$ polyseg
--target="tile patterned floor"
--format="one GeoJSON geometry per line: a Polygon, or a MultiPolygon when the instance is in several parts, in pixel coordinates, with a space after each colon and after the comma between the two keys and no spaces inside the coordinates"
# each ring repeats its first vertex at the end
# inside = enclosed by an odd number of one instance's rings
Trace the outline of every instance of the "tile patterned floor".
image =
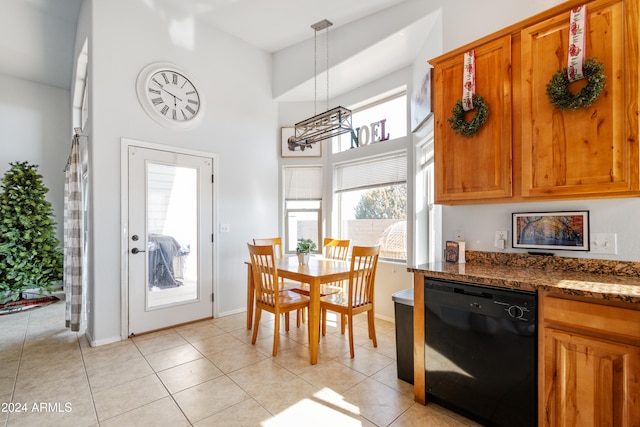
{"type": "Polygon", "coordinates": [[[0,425],[13,427],[24,426],[290,426],[478,426],[473,423],[436,405],[423,406],[414,402],[412,385],[397,379],[394,324],[377,319],[378,348],[374,348],[367,337],[366,316],[354,321],[356,347],[354,360],[349,358],[348,340],[333,326],[320,341],[319,364],[312,366],[308,361],[306,326],[296,330],[294,321],[290,333],[281,332],[279,354],[272,359],[273,320],[263,318],[256,345],[250,345],[250,331],[246,330],[244,313],[174,328],[95,348],[90,347],[85,337],[64,329],[64,305],[63,301],[23,313],[0,316],[0,425]]]}

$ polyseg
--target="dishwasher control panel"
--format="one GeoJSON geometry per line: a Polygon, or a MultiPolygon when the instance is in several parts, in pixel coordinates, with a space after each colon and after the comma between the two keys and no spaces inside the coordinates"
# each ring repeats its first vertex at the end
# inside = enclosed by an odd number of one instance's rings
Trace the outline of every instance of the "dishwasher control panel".
{"type": "Polygon", "coordinates": [[[531,310],[525,305],[517,305],[497,300],[493,300],[494,304],[497,304],[503,307],[506,313],[512,318],[524,321],[528,321],[532,320],[530,316],[531,310]]]}

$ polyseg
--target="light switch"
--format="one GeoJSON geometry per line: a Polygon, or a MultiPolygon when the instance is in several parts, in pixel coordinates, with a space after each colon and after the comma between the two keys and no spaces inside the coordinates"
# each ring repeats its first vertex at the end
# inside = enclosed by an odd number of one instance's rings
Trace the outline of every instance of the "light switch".
{"type": "Polygon", "coordinates": [[[605,254],[609,254],[613,255],[617,254],[617,234],[613,233],[595,233],[591,235],[590,244],[590,252],[594,253],[605,254]]]}

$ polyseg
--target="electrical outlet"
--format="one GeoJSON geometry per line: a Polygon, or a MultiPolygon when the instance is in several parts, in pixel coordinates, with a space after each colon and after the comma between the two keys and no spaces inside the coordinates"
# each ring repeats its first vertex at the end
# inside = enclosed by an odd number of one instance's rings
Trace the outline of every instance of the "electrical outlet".
{"type": "Polygon", "coordinates": [[[508,237],[508,231],[502,230],[498,230],[500,231],[495,231],[494,243],[494,247],[505,250],[504,249],[506,248],[508,237]]]}
{"type": "Polygon", "coordinates": [[[617,235],[614,233],[599,233],[597,234],[592,234],[590,241],[591,246],[590,249],[591,253],[608,254],[613,255],[617,254],[617,235]]]}
{"type": "Polygon", "coordinates": [[[230,225],[228,224],[220,224],[220,232],[222,232],[226,233],[230,232],[230,225]]]}

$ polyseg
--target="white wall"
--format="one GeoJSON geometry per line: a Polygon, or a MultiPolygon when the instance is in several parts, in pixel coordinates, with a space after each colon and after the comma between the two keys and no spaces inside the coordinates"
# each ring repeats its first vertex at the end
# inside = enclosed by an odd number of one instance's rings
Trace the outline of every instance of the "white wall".
{"type": "Polygon", "coordinates": [[[121,260],[120,235],[120,141],[122,137],[214,153],[218,157],[217,184],[217,222],[230,224],[230,233],[216,233],[214,269],[218,315],[244,310],[246,302],[246,242],[277,223],[277,139],[276,110],[270,91],[270,56],[231,37],[201,24],[190,17],[154,3],[138,0],[113,0],[92,3],[92,29],[89,62],[92,127],[90,142],[90,157],[92,268],[90,282],[93,302],[88,333],[97,344],[120,339],[121,298],[120,279],[121,260]],[[159,61],[174,62],[197,80],[207,104],[203,119],[197,126],[186,130],[172,130],[156,123],[141,108],[136,97],[135,82],[139,71],[147,64],[159,61]]]}
{"type": "Polygon", "coordinates": [[[0,147],[0,178],[10,167],[9,162],[26,161],[39,166],[38,171],[43,177],[44,184],[50,190],[45,197],[53,206],[57,227],[57,238],[62,241],[63,220],[64,170],[71,143],[70,95],[68,90],[29,81],[0,74],[0,147]]]}
{"type": "Polygon", "coordinates": [[[532,212],[586,210],[590,211],[590,233],[617,233],[617,255],[594,254],[590,252],[552,251],[558,256],[616,260],[640,261],[640,233],[638,229],[638,212],[640,212],[640,199],[636,198],[627,199],[608,199],[567,201],[536,203],[521,203],[469,206],[443,207],[443,226],[442,230],[443,240],[454,240],[455,234],[458,230],[463,230],[467,249],[472,250],[517,253],[526,253],[526,250],[511,248],[512,242],[511,214],[517,212],[532,212]],[[503,251],[494,247],[494,233],[498,230],[507,230],[509,239],[507,248],[503,251]]]}

